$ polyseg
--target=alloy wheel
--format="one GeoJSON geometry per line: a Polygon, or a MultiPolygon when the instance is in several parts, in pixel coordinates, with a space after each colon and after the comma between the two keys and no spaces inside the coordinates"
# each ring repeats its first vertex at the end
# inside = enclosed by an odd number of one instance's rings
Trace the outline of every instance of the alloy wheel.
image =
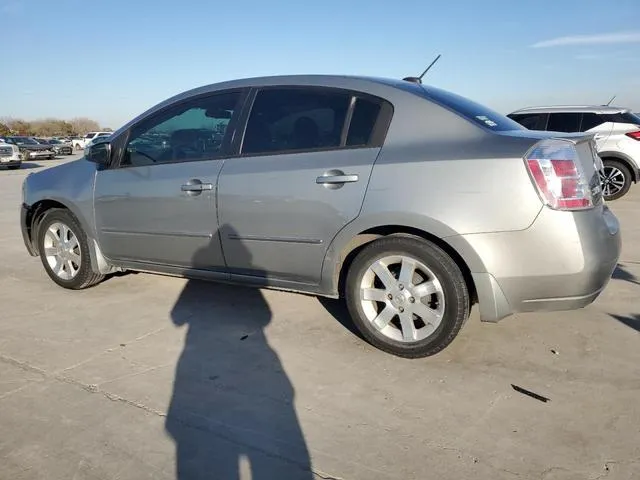
{"type": "Polygon", "coordinates": [[[600,174],[604,197],[611,197],[623,190],[626,180],[624,172],[614,166],[609,165],[605,165],[602,172],[600,174]]]}
{"type": "Polygon", "coordinates": [[[415,258],[405,255],[390,255],[378,259],[367,268],[360,283],[360,300],[362,309],[368,321],[383,335],[395,341],[406,343],[421,341],[434,333],[442,321],[445,309],[445,297],[443,288],[437,277],[426,265],[415,258]]]}
{"type": "Polygon", "coordinates": [[[47,262],[53,273],[62,280],[72,280],[78,273],[81,266],[82,256],[79,242],[74,232],[68,226],[61,222],[55,222],[49,226],[44,236],[44,251],[47,262]]]}

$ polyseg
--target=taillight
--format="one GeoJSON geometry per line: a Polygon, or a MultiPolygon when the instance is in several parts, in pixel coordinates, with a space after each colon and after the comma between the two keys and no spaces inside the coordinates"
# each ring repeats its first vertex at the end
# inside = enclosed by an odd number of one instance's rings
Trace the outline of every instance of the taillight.
{"type": "Polygon", "coordinates": [[[635,131],[633,132],[629,132],[625,135],[635,140],[640,141],[640,131],[635,131]]]}
{"type": "Polygon", "coordinates": [[[539,142],[525,158],[529,170],[535,185],[544,203],[554,210],[579,210],[593,207],[593,199],[588,180],[582,169],[576,148],[573,143],[563,140],[552,139],[539,142]]]}

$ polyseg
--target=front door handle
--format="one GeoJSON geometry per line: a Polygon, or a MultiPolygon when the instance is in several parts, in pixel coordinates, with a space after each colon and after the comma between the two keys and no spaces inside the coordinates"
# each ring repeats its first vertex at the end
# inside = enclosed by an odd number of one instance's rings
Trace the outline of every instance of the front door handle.
{"type": "Polygon", "coordinates": [[[329,170],[322,175],[316,178],[316,184],[324,185],[326,188],[335,189],[340,188],[346,183],[350,183],[357,182],[360,177],[356,174],[346,174],[340,170],[329,170]]]}
{"type": "Polygon", "coordinates": [[[185,184],[181,185],[181,191],[185,192],[189,195],[196,195],[200,194],[203,190],[213,190],[213,184],[209,183],[203,183],[198,179],[191,179],[185,184]]]}
{"type": "Polygon", "coordinates": [[[352,183],[358,181],[358,174],[353,174],[351,175],[344,175],[322,176],[316,178],[316,183],[321,184],[335,184],[352,183]]]}

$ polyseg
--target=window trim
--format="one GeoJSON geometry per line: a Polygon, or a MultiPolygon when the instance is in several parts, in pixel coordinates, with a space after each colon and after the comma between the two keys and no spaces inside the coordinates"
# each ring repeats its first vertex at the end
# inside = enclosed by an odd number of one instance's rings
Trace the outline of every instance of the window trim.
{"type": "Polygon", "coordinates": [[[150,167],[180,163],[192,163],[206,161],[226,159],[233,156],[234,151],[233,146],[236,135],[238,130],[241,125],[239,121],[242,119],[242,114],[246,107],[247,99],[249,95],[250,89],[246,87],[235,88],[212,91],[191,96],[172,103],[142,118],[131,126],[117,137],[111,140],[112,150],[111,161],[107,169],[121,169],[140,168],[140,165],[122,165],[121,163],[132,132],[145,123],[151,122],[158,117],[164,115],[169,111],[177,108],[185,104],[222,95],[239,93],[237,108],[234,112],[227,127],[221,150],[221,155],[207,159],[199,159],[174,161],[164,162],[156,164],[146,165],[143,167],[150,167]]]}
{"type": "Polygon", "coordinates": [[[394,112],[394,107],[389,100],[365,92],[338,87],[318,85],[301,85],[297,84],[291,85],[280,84],[267,86],[253,87],[246,101],[245,107],[241,116],[237,133],[232,149],[235,154],[231,157],[243,158],[300,154],[362,149],[381,148],[384,144],[394,112]],[[309,149],[293,149],[254,153],[244,153],[242,149],[249,119],[258,94],[263,90],[317,90],[322,92],[329,91],[343,94],[349,97],[349,106],[347,110],[339,145],[337,146],[309,149]],[[380,103],[381,108],[373,128],[370,141],[365,145],[347,146],[346,143],[354,111],[358,98],[380,103]]]}

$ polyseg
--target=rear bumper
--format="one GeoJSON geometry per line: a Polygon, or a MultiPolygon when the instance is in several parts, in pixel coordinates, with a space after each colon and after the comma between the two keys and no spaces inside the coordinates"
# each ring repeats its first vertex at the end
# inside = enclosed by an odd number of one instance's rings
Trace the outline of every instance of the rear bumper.
{"type": "Polygon", "coordinates": [[[591,210],[579,212],[560,212],[544,208],[532,226],[524,231],[463,236],[467,244],[474,249],[484,265],[484,271],[472,271],[478,294],[481,318],[485,321],[496,321],[516,312],[557,311],[579,309],[591,304],[606,287],[616,267],[621,252],[621,237],[618,219],[605,205],[591,210]]]}

